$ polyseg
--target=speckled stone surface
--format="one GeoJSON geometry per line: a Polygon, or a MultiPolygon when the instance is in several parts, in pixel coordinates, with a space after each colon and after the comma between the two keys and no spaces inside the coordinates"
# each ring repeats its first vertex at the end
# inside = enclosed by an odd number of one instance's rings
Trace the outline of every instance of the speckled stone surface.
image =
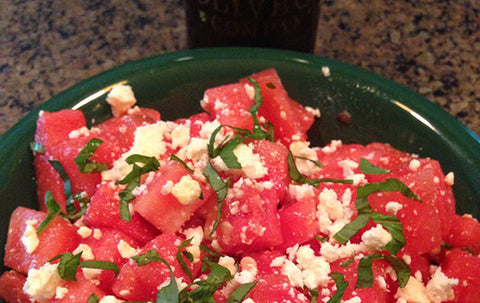
{"type": "MultiPolygon", "coordinates": [[[[32,109],[46,101],[52,96],[88,77],[123,63],[145,57],[186,48],[186,29],[182,0],[139,0],[131,1],[109,0],[67,1],[11,1],[0,1],[0,135],[32,109]]],[[[480,1],[433,1],[355,0],[333,1],[323,1],[315,54],[366,68],[405,85],[440,105],[480,136],[480,1]]]]}

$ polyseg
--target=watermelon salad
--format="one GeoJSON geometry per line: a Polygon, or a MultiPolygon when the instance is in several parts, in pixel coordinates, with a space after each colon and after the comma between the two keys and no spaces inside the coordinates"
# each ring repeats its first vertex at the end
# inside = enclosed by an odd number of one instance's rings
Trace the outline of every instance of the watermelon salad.
{"type": "Polygon", "coordinates": [[[310,146],[307,132],[321,111],[305,107],[289,97],[276,71],[268,69],[241,79],[237,82],[207,89],[201,102],[204,112],[173,121],[163,121],[158,111],[137,106],[132,87],[125,85],[115,86],[106,97],[114,112],[111,119],[87,129],[83,112],[71,109],[39,113],[33,147],[40,210],[18,207],[11,216],[3,263],[10,268],[0,276],[0,297],[9,302],[275,302],[398,302],[477,302],[480,294],[480,224],[472,216],[455,214],[455,202],[452,192],[454,173],[445,174],[436,160],[398,151],[386,143],[348,144],[335,140],[322,147],[310,146]]]}

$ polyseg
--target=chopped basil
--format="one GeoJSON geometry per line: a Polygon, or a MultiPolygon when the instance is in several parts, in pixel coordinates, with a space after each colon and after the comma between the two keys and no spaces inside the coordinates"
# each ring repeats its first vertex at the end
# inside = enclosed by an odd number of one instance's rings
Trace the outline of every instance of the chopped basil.
{"type": "Polygon", "coordinates": [[[212,297],[214,292],[223,286],[227,282],[233,278],[233,277],[228,269],[216,263],[211,262],[207,260],[203,260],[205,265],[210,272],[206,280],[197,280],[190,285],[197,285],[194,289],[187,293],[187,288],[183,289],[178,296],[189,299],[186,301],[180,301],[183,302],[199,302],[197,303],[206,302],[214,302],[212,297]]]}
{"type": "Polygon", "coordinates": [[[190,173],[194,173],[194,170],[187,165],[184,161],[174,154],[173,153],[170,157],[170,160],[178,162],[183,165],[186,170],[190,173]]]}
{"type": "Polygon", "coordinates": [[[171,275],[169,284],[161,288],[157,293],[156,302],[159,303],[175,303],[179,302],[179,297],[178,288],[175,277],[174,276],[172,272],[171,271],[171,275]]]}
{"type": "Polygon", "coordinates": [[[344,280],[344,278],[343,274],[335,272],[331,272],[330,275],[334,280],[337,288],[337,290],[327,303],[340,303],[342,299],[342,297],[349,284],[348,282],[344,280]]]}
{"type": "Polygon", "coordinates": [[[403,259],[395,257],[396,256],[385,255],[384,258],[393,268],[394,269],[397,276],[398,285],[402,288],[406,286],[410,277],[411,273],[411,269],[410,268],[405,262],[403,259]]]}
{"type": "Polygon", "coordinates": [[[319,161],[307,158],[308,157],[296,156],[294,157],[297,159],[299,159],[309,161],[313,163],[313,164],[319,168],[322,168],[322,165],[319,161]]]}
{"type": "Polygon", "coordinates": [[[67,281],[76,281],[76,274],[78,267],[99,269],[106,270],[111,270],[115,272],[115,276],[119,273],[120,269],[115,263],[106,261],[91,260],[85,261],[80,261],[82,252],[75,255],[69,252],[65,253],[59,254],[47,262],[51,262],[60,259],[57,268],[59,274],[61,278],[67,281]]]}
{"type": "Polygon", "coordinates": [[[256,284],[258,282],[252,282],[248,283],[242,284],[235,289],[231,294],[227,300],[226,303],[239,303],[243,301],[243,300],[256,284]]]}
{"type": "Polygon", "coordinates": [[[383,255],[377,253],[362,258],[360,259],[357,271],[357,281],[355,287],[356,288],[368,288],[372,287],[374,280],[372,269],[372,263],[374,259],[383,259],[383,255]]]}
{"type": "Polygon", "coordinates": [[[288,172],[291,179],[295,182],[302,184],[309,184],[313,186],[318,187],[322,183],[327,182],[338,183],[349,184],[353,184],[353,180],[342,179],[326,178],[308,178],[301,174],[296,165],[295,160],[293,154],[289,151],[287,160],[288,168],[288,172]]]}
{"type": "Polygon", "coordinates": [[[88,298],[87,303],[98,303],[99,301],[99,300],[98,296],[94,293],[92,293],[88,298]]]}
{"type": "Polygon", "coordinates": [[[70,281],[76,281],[76,275],[77,269],[80,263],[80,259],[82,254],[82,252],[75,255],[69,252],[67,252],[56,256],[47,262],[51,262],[60,259],[57,268],[59,275],[63,280],[70,281]]]}
{"type": "Polygon", "coordinates": [[[225,181],[221,179],[218,173],[212,165],[208,163],[203,173],[209,183],[216,193],[217,197],[217,216],[211,231],[210,235],[214,233],[217,228],[219,224],[222,212],[223,206],[223,202],[227,195],[228,188],[231,182],[230,178],[225,181]]]}
{"type": "Polygon", "coordinates": [[[41,154],[45,153],[45,147],[41,144],[37,142],[31,142],[30,145],[30,149],[35,153],[41,153],[41,154]]]}
{"type": "Polygon", "coordinates": [[[315,235],[314,238],[319,241],[319,242],[324,243],[328,240],[328,236],[326,236],[320,237],[319,235],[315,235]]]}
{"type": "Polygon", "coordinates": [[[66,198],[66,208],[67,214],[72,214],[76,212],[77,210],[73,202],[73,195],[71,186],[71,182],[62,164],[57,160],[48,160],[48,161],[52,166],[59,174],[61,178],[64,183],[64,194],[66,198]]]}
{"type": "Polygon", "coordinates": [[[376,253],[371,255],[364,257],[360,260],[357,273],[358,279],[355,288],[361,287],[362,288],[368,288],[372,287],[374,280],[372,269],[372,263],[374,259],[381,260],[386,260],[393,268],[397,276],[399,287],[405,287],[408,282],[411,272],[410,267],[402,259],[389,255],[385,255],[376,253]]]}
{"type": "Polygon", "coordinates": [[[340,263],[341,266],[345,268],[352,264],[354,262],[355,258],[355,254],[352,254],[352,257],[348,260],[340,263]]]}
{"type": "Polygon", "coordinates": [[[113,262],[106,261],[92,260],[87,260],[85,261],[81,261],[79,265],[80,267],[85,268],[89,268],[105,270],[110,270],[114,271],[116,277],[116,275],[118,275],[120,270],[118,266],[113,262]]]}
{"type": "Polygon", "coordinates": [[[150,157],[137,154],[134,154],[127,157],[125,161],[129,164],[133,165],[132,171],[128,174],[121,180],[116,182],[116,184],[127,184],[126,188],[119,194],[120,198],[120,203],[119,203],[121,219],[127,221],[131,221],[130,212],[128,206],[129,202],[135,198],[135,196],[132,192],[140,183],[142,175],[149,172],[158,170],[160,166],[158,160],[154,157],[150,157]],[[145,164],[142,167],[136,164],[139,163],[145,164]]]}
{"type": "Polygon", "coordinates": [[[366,226],[370,219],[370,214],[359,214],[355,219],[345,226],[333,236],[338,242],[342,244],[346,244],[350,239],[364,227],[366,226]]]}
{"type": "Polygon", "coordinates": [[[318,289],[309,289],[310,297],[311,295],[310,302],[311,303],[317,303],[317,300],[319,293],[318,289]]]}
{"type": "Polygon", "coordinates": [[[367,160],[362,157],[360,161],[360,171],[365,174],[385,174],[390,173],[390,170],[384,169],[376,166],[371,163],[367,160]]]}
{"type": "Polygon", "coordinates": [[[405,235],[404,237],[403,227],[400,221],[396,216],[390,215],[385,215],[377,212],[373,212],[370,217],[375,223],[380,224],[388,230],[392,236],[392,240],[386,244],[386,248],[391,255],[396,255],[406,244],[405,235]]]}
{"type": "Polygon", "coordinates": [[[190,244],[193,238],[191,238],[182,242],[177,251],[176,255],[176,259],[182,269],[189,278],[193,280],[193,276],[191,271],[182,255],[182,250],[190,244]]]}
{"type": "Polygon", "coordinates": [[[40,234],[48,225],[55,217],[61,213],[61,208],[55,200],[50,190],[46,192],[45,197],[45,203],[48,211],[46,217],[42,222],[37,228],[37,234],[40,234]]]}
{"type": "Polygon", "coordinates": [[[100,172],[108,169],[109,168],[107,164],[89,160],[93,155],[94,153],[103,142],[102,140],[96,138],[92,138],[85,146],[74,160],[80,172],[85,173],[100,172]]]}
{"type": "Polygon", "coordinates": [[[262,129],[258,121],[257,117],[257,113],[260,107],[263,103],[264,102],[261,93],[261,89],[260,85],[257,81],[252,78],[249,78],[249,81],[253,84],[255,93],[254,96],[254,104],[250,107],[248,111],[252,115],[254,123],[253,130],[253,138],[260,139],[266,139],[274,142],[274,138],[270,136],[270,132],[267,132],[262,129]]]}
{"type": "Polygon", "coordinates": [[[135,261],[139,267],[142,266],[147,265],[153,262],[160,262],[163,260],[158,253],[156,249],[152,249],[143,254],[131,257],[131,259],[135,261]]]}

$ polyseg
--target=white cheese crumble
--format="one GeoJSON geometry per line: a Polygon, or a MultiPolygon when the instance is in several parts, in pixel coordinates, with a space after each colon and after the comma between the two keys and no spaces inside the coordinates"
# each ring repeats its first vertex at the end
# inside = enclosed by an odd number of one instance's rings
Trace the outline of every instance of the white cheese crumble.
{"type": "Polygon", "coordinates": [[[37,301],[41,303],[43,302],[47,302],[55,296],[57,287],[62,285],[63,279],[59,276],[56,264],[51,264],[47,262],[43,266],[38,269],[33,268],[28,271],[28,275],[25,283],[23,287],[23,291],[28,295],[29,295],[32,301],[37,301]]]}
{"type": "Polygon", "coordinates": [[[93,231],[89,228],[85,226],[81,226],[77,231],[77,235],[78,234],[84,239],[85,239],[91,236],[93,231]]]}
{"type": "Polygon", "coordinates": [[[362,234],[362,241],[366,246],[371,248],[375,250],[383,250],[383,249],[386,245],[386,244],[392,240],[392,235],[386,230],[385,230],[381,224],[376,225],[378,226],[373,227],[362,234]]]}
{"type": "Polygon", "coordinates": [[[171,189],[171,193],[177,198],[179,203],[183,205],[189,205],[195,202],[200,196],[202,192],[200,185],[197,181],[192,179],[191,175],[184,175],[179,182],[174,185],[171,189]]]}
{"type": "Polygon", "coordinates": [[[182,125],[179,125],[175,127],[171,133],[171,141],[172,141],[171,145],[173,149],[186,147],[190,140],[190,128],[182,125]]]}
{"type": "Polygon", "coordinates": [[[409,163],[409,169],[412,171],[417,171],[419,169],[421,164],[419,160],[417,159],[412,159],[409,163]]]}
{"type": "Polygon", "coordinates": [[[103,235],[100,229],[94,229],[93,234],[93,238],[97,240],[101,239],[102,235],[103,235]]]}
{"type": "Polygon", "coordinates": [[[117,245],[117,249],[120,254],[122,257],[123,258],[129,258],[134,256],[138,253],[136,249],[133,247],[128,244],[130,243],[128,243],[122,239],[121,239],[117,245]]]}
{"type": "Polygon", "coordinates": [[[84,277],[88,280],[92,280],[99,276],[100,275],[102,271],[101,269],[89,268],[82,268],[82,270],[84,277]]]}
{"type": "Polygon", "coordinates": [[[432,303],[431,302],[427,294],[426,289],[423,283],[415,278],[411,276],[408,281],[407,285],[403,288],[399,287],[395,295],[398,300],[397,302],[401,302],[402,298],[406,302],[428,303],[432,303]]]}
{"type": "Polygon", "coordinates": [[[83,260],[92,260],[94,259],[94,255],[90,246],[86,244],[82,243],[78,245],[78,246],[73,252],[74,256],[75,255],[81,252],[82,254],[81,256],[83,260]]]}
{"type": "Polygon", "coordinates": [[[128,85],[115,85],[109,93],[106,100],[111,106],[113,115],[114,117],[118,117],[122,114],[127,113],[129,109],[135,105],[136,101],[132,88],[128,85]]]}
{"type": "Polygon", "coordinates": [[[426,286],[426,292],[432,303],[438,303],[446,301],[450,301],[454,299],[455,296],[452,287],[458,285],[459,281],[458,279],[453,279],[449,278],[442,272],[440,267],[438,267],[428,282],[426,286]]]}
{"type": "Polygon", "coordinates": [[[231,275],[235,275],[238,271],[237,267],[235,263],[235,259],[229,256],[221,256],[219,259],[218,264],[228,269],[231,274],[231,275]]]}
{"type": "Polygon", "coordinates": [[[37,234],[36,228],[34,226],[39,222],[36,220],[30,220],[26,221],[26,228],[22,236],[21,241],[23,244],[28,254],[32,254],[35,251],[39,244],[39,240],[37,234]]]}
{"type": "Polygon", "coordinates": [[[396,215],[399,210],[403,208],[403,205],[399,203],[394,201],[389,201],[385,206],[385,208],[386,212],[391,213],[394,215],[396,215]]]}
{"type": "Polygon", "coordinates": [[[120,303],[125,301],[116,298],[115,296],[111,295],[106,295],[108,296],[104,296],[99,302],[100,303],[120,303]]]}
{"type": "Polygon", "coordinates": [[[445,182],[448,184],[446,185],[453,186],[454,184],[454,174],[453,172],[449,172],[445,177],[445,182]]]}
{"type": "Polygon", "coordinates": [[[330,70],[328,66],[322,66],[321,70],[324,77],[330,77],[331,75],[331,74],[330,70]]]}
{"type": "Polygon", "coordinates": [[[55,299],[63,299],[68,292],[69,291],[68,288],[63,287],[61,286],[57,286],[56,288],[56,292],[55,299]]]}

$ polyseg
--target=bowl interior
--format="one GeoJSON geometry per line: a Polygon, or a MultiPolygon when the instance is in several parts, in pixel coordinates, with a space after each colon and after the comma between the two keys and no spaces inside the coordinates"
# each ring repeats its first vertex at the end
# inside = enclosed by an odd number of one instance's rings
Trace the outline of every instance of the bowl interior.
{"type": "MultiPolygon", "coordinates": [[[[57,95],[30,114],[0,138],[0,196],[2,200],[0,215],[0,244],[5,245],[10,214],[18,206],[37,207],[32,153],[29,149],[29,144],[33,139],[36,118],[40,110],[54,111],[63,108],[78,108],[82,110],[91,124],[98,123],[110,117],[110,107],[105,103],[106,92],[101,89],[124,80],[133,87],[139,105],[159,109],[163,120],[170,120],[191,115],[201,111],[199,103],[206,88],[236,81],[240,78],[269,67],[276,68],[290,96],[302,104],[321,109],[322,117],[316,121],[309,134],[313,146],[323,145],[334,139],[340,139],[345,143],[387,142],[400,150],[439,160],[445,173],[451,171],[455,173],[454,193],[457,200],[457,212],[470,213],[480,219],[480,142],[479,138],[439,107],[402,86],[365,70],[316,56],[287,51],[243,48],[228,48],[224,49],[207,49],[166,54],[129,63],[83,81],[70,89],[57,95]],[[351,114],[351,123],[347,125],[338,121],[337,115],[344,110],[351,114]],[[322,72],[323,65],[330,67],[331,77],[325,77],[322,72]]],[[[2,261],[0,271],[4,272],[2,248],[0,257],[2,261]]]]}

